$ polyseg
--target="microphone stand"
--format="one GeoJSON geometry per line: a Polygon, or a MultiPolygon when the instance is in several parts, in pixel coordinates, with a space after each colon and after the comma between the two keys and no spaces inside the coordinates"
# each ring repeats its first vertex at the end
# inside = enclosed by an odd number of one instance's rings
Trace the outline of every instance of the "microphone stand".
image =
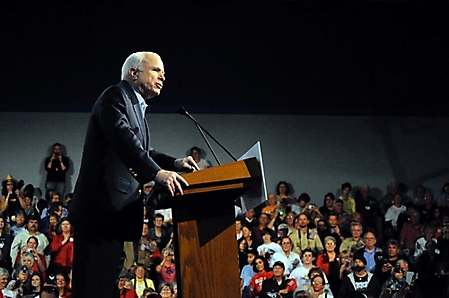
{"type": "Polygon", "coordinates": [[[179,107],[178,112],[182,115],[186,116],[190,119],[195,123],[203,138],[210,151],[211,151],[218,165],[221,165],[216,154],[210,145],[204,133],[204,132],[210,137],[211,137],[214,142],[219,145],[221,149],[225,151],[234,161],[238,160],[233,156],[231,152],[230,152],[212,135],[194,119],[194,117],[190,115],[184,107],[179,107]]]}

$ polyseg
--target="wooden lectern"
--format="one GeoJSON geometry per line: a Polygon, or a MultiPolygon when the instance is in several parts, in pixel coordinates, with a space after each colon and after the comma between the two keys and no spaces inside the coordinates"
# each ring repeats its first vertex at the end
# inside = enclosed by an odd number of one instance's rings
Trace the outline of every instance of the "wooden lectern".
{"type": "Polygon", "coordinates": [[[189,187],[184,189],[184,195],[177,195],[173,197],[155,192],[161,208],[172,208],[176,251],[176,263],[178,292],[180,298],[193,298],[208,297],[219,298],[240,297],[240,289],[238,255],[236,241],[234,200],[238,198],[247,190],[261,185],[261,172],[259,164],[256,158],[248,159],[210,168],[200,171],[181,175],[189,182],[189,187]]]}

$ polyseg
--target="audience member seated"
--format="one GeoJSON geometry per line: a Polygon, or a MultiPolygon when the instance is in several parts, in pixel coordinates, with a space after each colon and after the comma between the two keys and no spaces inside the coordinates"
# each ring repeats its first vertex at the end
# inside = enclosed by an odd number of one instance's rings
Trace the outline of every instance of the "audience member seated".
{"type": "Polygon", "coordinates": [[[58,289],[59,295],[60,298],[64,298],[69,297],[70,293],[70,291],[67,280],[68,277],[64,274],[63,273],[59,273],[55,275],[56,281],[56,288],[58,289]]]}
{"type": "Polygon", "coordinates": [[[269,193],[267,196],[266,206],[262,208],[262,213],[267,214],[270,218],[271,219],[275,218],[275,209],[279,206],[277,203],[276,197],[273,193],[269,193]]]}
{"type": "Polygon", "coordinates": [[[301,252],[301,256],[302,264],[296,268],[291,272],[289,277],[295,279],[297,283],[298,287],[299,287],[306,283],[310,284],[308,276],[309,270],[313,268],[313,263],[315,259],[314,251],[310,248],[306,248],[301,252]]]}
{"type": "Polygon", "coordinates": [[[403,271],[399,266],[395,266],[391,271],[390,269],[390,275],[387,280],[383,283],[380,298],[399,297],[410,297],[407,296],[411,289],[410,285],[406,282],[406,277],[403,271]]]}
{"type": "Polygon", "coordinates": [[[325,251],[317,256],[316,265],[323,270],[324,273],[327,277],[329,281],[329,285],[333,292],[338,293],[338,286],[340,282],[340,276],[339,272],[340,268],[340,261],[339,254],[335,251],[336,245],[336,240],[333,236],[328,236],[324,239],[325,251]]]}
{"type": "Polygon", "coordinates": [[[202,150],[198,147],[195,146],[190,149],[190,154],[201,170],[204,169],[212,167],[211,163],[210,162],[206,160],[201,158],[202,152],[202,150]]]}
{"type": "Polygon", "coordinates": [[[387,193],[379,199],[378,204],[379,202],[379,216],[380,214],[383,218],[384,217],[389,207],[391,207],[394,203],[394,197],[398,192],[398,186],[396,182],[391,182],[387,188],[387,193]]]}
{"type": "Polygon", "coordinates": [[[170,248],[165,248],[162,252],[163,258],[162,262],[158,265],[156,267],[156,271],[158,272],[159,276],[159,282],[162,283],[170,283],[176,281],[176,268],[174,258],[174,253],[172,249],[170,248]]]}
{"type": "Polygon", "coordinates": [[[293,296],[295,298],[313,298],[313,290],[311,286],[307,284],[305,284],[301,286],[299,288],[299,285],[293,294],[293,296]]]}
{"type": "Polygon", "coordinates": [[[11,216],[16,214],[19,210],[23,210],[26,206],[25,198],[22,192],[20,191],[23,186],[23,180],[18,181],[10,175],[7,175],[5,179],[2,182],[2,194],[0,202],[0,213],[6,218],[11,218],[11,216]]]}
{"type": "Polygon", "coordinates": [[[276,189],[277,197],[277,201],[282,204],[291,205],[293,202],[294,204],[295,199],[292,195],[291,197],[291,192],[289,184],[285,181],[280,181],[277,185],[276,189]]]}
{"type": "Polygon", "coordinates": [[[4,297],[10,297],[14,298],[16,297],[15,293],[11,290],[7,288],[7,286],[10,280],[10,275],[7,269],[0,267],[0,291],[4,297]]]}
{"type": "Polygon", "coordinates": [[[31,275],[30,280],[31,278],[31,293],[29,293],[27,294],[31,296],[29,297],[40,297],[39,295],[41,294],[44,284],[44,278],[37,272],[33,272],[31,275]]]}
{"type": "Polygon", "coordinates": [[[319,209],[320,213],[326,218],[329,213],[333,212],[333,208],[335,199],[335,195],[332,193],[327,193],[324,197],[323,204],[319,209]]]}
{"type": "Polygon", "coordinates": [[[307,193],[303,193],[299,195],[297,201],[293,204],[291,206],[291,211],[295,212],[298,216],[301,213],[303,213],[306,207],[306,205],[310,203],[310,197],[307,193]]]}
{"type": "MultiPolygon", "coordinates": [[[[42,210],[41,215],[41,219],[43,219],[47,217],[51,214],[49,210],[52,203],[57,202],[61,203],[62,205],[61,199],[61,195],[57,191],[53,189],[50,189],[46,191],[45,200],[46,198],[47,205],[42,210]]],[[[68,210],[64,207],[62,207],[62,214],[59,216],[62,218],[66,218],[68,215],[68,210]]]]}
{"type": "Polygon", "coordinates": [[[414,197],[413,202],[416,207],[422,207],[425,203],[425,192],[426,190],[424,186],[423,185],[419,185],[415,187],[414,193],[414,197]]]}
{"type": "Polygon", "coordinates": [[[270,220],[268,215],[264,213],[261,213],[258,219],[258,224],[257,226],[252,228],[252,234],[254,238],[255,239],[260,242],[263,242],[262,236],[262,232],[266,229],[268,228],[269,232],[274,239],[276,235],[275,231],[271,228],[269,228],[269,222],[270,220]]]}
{"type": "Polygon", "coordinates": [[[377,242],[376,235],[372,232],[369,231],[364,234],[363,238],[364,244],[364,248],[360,249],[357,253],[359,252],[363,254],[367,262],[366,265],[366,270],[372,273],[374,273],[375,268],[378,261],[382,259],[383,259],[383,253],[381,248],[375,246],[377,242]]]}
{"type": "Polygon", "coordinates": [[[310,283],[311,286],[313,277],[318,276],[319,276],[323,277],[324,281],[323,286],[324,284],[324,292],[329,294],[332,295],[334,295],[333,294],[332,290],[331,290],[326,276],[324,272],[321,268],[315,266],[309,270],[308,276],[310,283]]]}
{"type": "Polygon", "coordinates": [[[243,226],[242,231],[242,235],[243,235],[242,239],[246,239],[245,240],[247,244],[247,249],[250,250],[256,250],[257,252],[257,248],[262,242],[254,238],[254,237],[251,231],[247,226],[243,226]]]}
{"type": "Polygon", "coordinates": [[[54,233],[55,234],[58,233],[58,227],[57,227],[61,219],[65,218],[67,217],[63,217],[64,209],[63,211],[63,206],[61,202],[51,202],[48,209],[46,212],[47,216],[43,217],[40,222],[39,227],[39,231],[42,233],[46,234],[50,241],[54,233]],[[55,213],[57,216],[56,218],[54,215],[55,213]]]}
{"type": "Polygon", "coordinates": [[[325,289],[325,284],[324,277],[320,275],[317,275],[313,277],[312,276],[311,283],[313,291],[313,298],[332,298],[334,297],[332,293],[330,293],[328,289],[325,289]]]}
{"type": "Polygon", "coordinates": [[[449,207],[449,183],[445,183],[441,189],[438,196],[436,201],[436,205],[439,207],[443,207],[444,208],[449,207]]]}
{"type": "Polygon", "coordinates": [[[348,182],[346,182],[341,185],[341,189],[342,193],[339,199],[343,201],[343,210],[350,215],[353,215],[356,211],[356,203],[354,198],[350,196],[352,188],[352,185],[348,182]]]}
{"type": "Polygon", "coordinates": [[[64,273],[64,275],[68,275],[72,268],[73,264],[73,234],[72,227],[68,219],[63,219],[60,224],[61,230],[61,234],[54,236],[50,245],[50,251],[52,254],[52,266],[51,270],[52,274],[64,273]]]}
{"type": "Polygon", "coordinates": [[[352,218],[350,215],[343,210],[343,201],[339,199],[335,200],[333,211],[337,216],[338,221],[337,223],[340,229],[342,234],[345,238],[350,236],[351,234],[350,229],[350,225],[352,218]]]}
{"type": "Polygon", "coordinates": [[[161,251],[166,248],[166,247],[170,240],[170,236],[171,232],[164,225],[164,217],[161,213],[156,213],[154,216],[154,225],[153,227],[149,229],[149,233],[148,234],[149,238],[153,239],[157,241],[159,250],[161,251]]]}
{"type": "Polygon", "coordinates": [[[15,217],[14,214],[11,218],[11,222],[13,223],[11,227],[11,232],[12,236],[16,236],[19,233],[25,230],[25,213],[21,209],[16,212],[15,217]]]}
{"type": "Polygon", "coordinates": [[[257,227],[258,223],[257,219],[255,217],[255,210],[253,209],[249,209],[244,213],[240,219],[243,226],[249,228],[250,232],[253,228],[253,227],[257,227]]]}
{"type": "Polygon", "coordinates": [[[44,255],[37,252],[37,248],[39,244],[38,239],[32,235],[28,240],[26,246],[22,250],[17,256],[14,263],[14,268],[18,268],[20,267],[27,266],[31,270],[39,273],[45,280],[47,269],[47,263],[44,255]]]}
{"type": "Polygon", "coordinates": [[[263,283],[266,279],[270,279],[273,277],[273,273],[270,269],[268,263],[268,261],[262,256],[258,256],[254,259],[253,266],[253,271],[256,273],[252,278],[250,282],[250,297],[258,297],[262,291],[262,287],[263,283]]]}
{"type": "Polygon", "coordinates": [[[129,276],[127,272],[122,272],[119,277],[118,282],[118,286],[117,284],[119,291],[119,298],[138,298],[138,296],[134,290],[125,287],[126,282],[129,281],[129,276]]]}
{"type": "Polygon", "coordinates": [[[352,252],[364,247],[364,243],[362,237],[363,229],[361,224],[357,222],[353,222],[350,227],[352,236],[345,239],[343,241],[340,247],[339,251],[341,252],[346,250],[352,252]]]}
{"type": "Polygon", "coordinates": [[[385,214],[385,226],[384,235],[387,240],[392,239],[397,239],[398,237],[398,216],[402,213],[406,212],[406,208],[402,203],[402,195],[398,193],[396,193],[393,198],[393,205],[389,207],[385,214]]]}
{"type": "Polygon", "coordinates": [[[242,270],[243,267],[248,264],[247,261],[247,257],[248,247],[245,238],[242,238],[237,241],[238,251],[239,270],[242,270]]]}
{"type": "Polygon", "coordinates": [[[273,277],[268,279],[264,280],[262,284],[262,289],[259,297],[264,298],[268,298],[273,297],[273,294],[277,294],[284,298],[292,298],[294,290],[297,288],[296,281],[294,278],[286,278],[284,275],[285,270],[285,266],[283,262],[278,261],[273,264],[273,277]]]}
{"type": "Polygon", "coordinates": [[[426,192],[424,196],[424,203],[425,204],[420,207],[421,216],[421,220],[425,223],[430,223],[434,218],[434,211],[436,207],[435,203],[434,202],[434,197],[432,193],[426,192]]]}
{"type": "Polygon", "coordinates": [[[365,226],[373,231],[377,236],[382,230],[382,220],[379,216],[378,204],[376,199],[370,195],[371,188],[367,185],[365,185],[360,188],[360,190],[356,192],[355,198],[356,206],[356,212],[359,212],[363,217],[365,226]]]}
{"type": "Polygon", "coordinates": [[[283,263],[285,267],[284,274],[288,276],[297,266],[301,265],[301,259],[299,255],[293,251],[292,242],[290,238],[288,236],[281,238],[281,244],[282,252],[276,252],[271,256],[270,265],[271,268],[274,264],[274,263],[279,261],[283,263]]]}
{"type": "Polygon", "coordinates": [[[368,297],[378,297],[381,291],[381,286],[379,282],[375,276],[371,273],[366,270],[366,260],[362,253],[357,253],[359,254],[354,254],[353,259],[354,272],[349,274],[343,279],[340,289],[338,297],[344,298],[349,296],[352,293],[358,291],[363,293],[368,297]]]}
{"type": "Polygon", "coordinates": [[[244,298],[250,298],[250,294],[251,290],[250,285],[252,278],[256,273],[253,269],[254,265],[254,261],[257,256],[258,256],[257,251],[253,250],[247,252],[247,265],[244,266],[241,271],[240,276],[240,283],[241,297],[244,298]]]}
{"type": "Polygon", "coordinates": [[[414,208],[409,208],[408,212],[410,215],[410,222],[405,222],[400,232],[399,242],[400,241],[406,251],[407,256],[414,256],[415,244],[416,240],[424,235],[423,232],[423,226],[420,220],[420,212],[414,208]]]}
{"type": "Polygon", "coordinates": [[[138,263],[135,268],[134,270],[135,278],[131,279],[131,281],[133,289],[139,297],[141,296],[146,288],[151,288],[155,290],[155,286],[152,280],[148,278],[147,277],[146,267],[144,264],[138,263]]]}
{"type": "Polygon", "coordinates": [[[295,225],[298,230],[290,235],[293,245],[294,251],[299,254],[302,251],[307,248],[312,249],[316,253],[325,250],[322,244],[319,236],[314,229],[309,229],[308,226],[310,221],[307,215],[303,213],[300,213],[295,220],[295,225]]]}
{"type": "Polygon", "coordinates": [[[7,288],[13,292],[14,294],[13,298],[14,297],[21,297],[26,293],[32,293],[31,278],[30,278],[32,271],[26,266],[22,266],[19,268],[13,273],[13,277],[9,283],[8,282],[7,288]]]}
{"type": "Polygon", "coordinates": [[[159,294],[161,298],[173,298],[173,296],[175,293],[174,289],[171,283],[165,283],[161,285],[159,290],[159,294]]]}
{"type": "Polygon", "coordinates": [[[2,267],[10,271],[12,270],[12,261],[10,258],[10,252],[13,239],[13,238],[10,233],[9,228],[9,227],[2,216],[0,216],[0,267],[2,267]]]}
{"type": "Polygon", "coordinates": [[[263,256],[268,260],[266,261],[270,262],[271,257],[274,253],[278,252],[282,252],[282,249],[280,245],[275,242],[272,242],[272,230],[268,228],[266,228],[261,231],[263,243],[258,246],[257,249],[259,255],[263,256]]]}
{"type": "MultiPolygon", "coordinates": [[[[30,236],[35,236],[38,240],[39,245],[36,249],[37,252],[45,255],[44,252],[49,244],[49,242],[46,236],[38,231],[39,227],[39,218],[31,216],[26,219],[26,225],[27,229],[21,232],[15,236],[13,241],[11,247],[10,255],[12,260],[15,260],[18,253],[25,247],[30,236]]],[[[50,256],[46,256],[47,265],[50,260],[50,256]]]]}
{"type": "Polygon", "coordinates": [[[383,256],[383,258],[377,258],[376,265],[374,273],[382,285],[390,276],[391,270],[397,265],[398,260],[402,259],[407,260],[407,256],[403,255],[401,251],[399,242],[395,239],[391,239],[387,241],[386,248],[387,246],[386,252],[383,256]]]}

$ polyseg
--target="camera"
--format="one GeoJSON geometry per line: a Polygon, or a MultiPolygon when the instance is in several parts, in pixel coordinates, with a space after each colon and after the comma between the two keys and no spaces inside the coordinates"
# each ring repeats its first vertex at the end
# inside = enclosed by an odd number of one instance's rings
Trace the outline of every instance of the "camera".
{"type": "Polygon", "coordinates": [[[311,210],[313,210],[315,207],[315,205],[313,204],[311,204],[307,207],[311,210]]]}
{"type": "Polygon", "coordinates": [[[33,253],[33,249],[28,249],[27,252],[29,253],[33,253]]]}

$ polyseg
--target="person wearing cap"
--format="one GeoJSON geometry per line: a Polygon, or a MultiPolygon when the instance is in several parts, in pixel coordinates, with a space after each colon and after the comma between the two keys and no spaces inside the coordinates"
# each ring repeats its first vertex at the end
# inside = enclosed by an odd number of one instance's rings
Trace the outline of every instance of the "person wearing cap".
{"type": "Polygon", "coordinates": [[[10,175],[7,175],[5,179],[3,179],[2,184],[2,194],[0,204],[0,213],[2,213],[5,218],[16,214],[20,210],[26,208],[26,203],[25,198],[23,194],[20,190],[23,185],[23,179],[19,182],[14,178],[10,175]]]}
{"type": "Polygon", "coordinates": [[[366,266],[367,262],[362,252],[359,251],[353,255],[353,265],[354,271],[346,276],[343,280],[339,292],[339,297],[348,297],[352,293],[357,291],[362,293],[369,297],[378,297],[381,292],[381,286],[376,276],[366,270],[366,266]]]}
{"type": "Polygon", "coordinates": [[[266,294],[269,293],[275,293],[279,294],[282,298],[292,298],[294,290],[297,288],[296,279],[290,279],[286,278],[284,274],[285,272],[285,267],[284,262],[278,261],[273,264],[273,277],[269,279],[264,280],[262,284],[262,288],[260,298],[271,297],[266,294]]]}
{"type": "Polygon", "coordinates": [[[272,255],[270,262],[272,268],[276,262],[282,262],[285,266],[285,275],[289,275],[296,267],[302,265],[301,259],[299,255],[293,251],[292,240],[288,237],[282,237],[281,240],[281,244],[282,252],[277,252],[272,255]]]}

